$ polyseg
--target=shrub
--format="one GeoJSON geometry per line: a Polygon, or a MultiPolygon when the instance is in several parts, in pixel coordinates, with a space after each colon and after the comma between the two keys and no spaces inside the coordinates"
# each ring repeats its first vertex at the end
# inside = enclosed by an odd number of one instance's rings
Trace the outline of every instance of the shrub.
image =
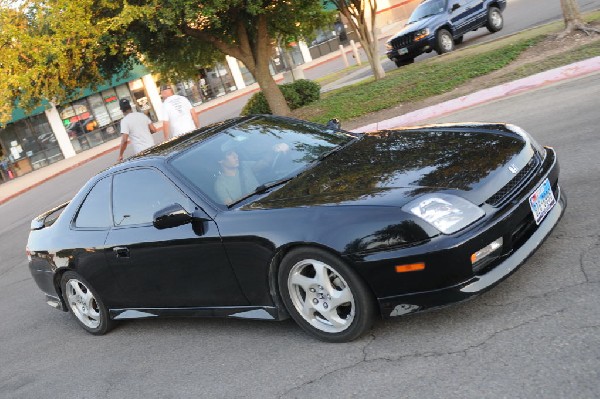
{"type": "Polygon", "coordinates": [[[301,106],[307,105],[319,99],[320,97],[320,85],[313,81],[305,79],[301,79],[296,81],[291,84],[300,97],[301,106]]]}
{"type": "Polygon", "coordinates": [[[263,93],[262,92],[258,92],[251,96],[251,97],[243,108],[240,114],[243,116],[253,114],[271,114],[270,108],[263,93]]]}
{"type": "MultiPolygon", "coordinates": [[[[312,103],[320,98],[320,85],[317,83],[306,79],[302,79],[291,83],[281,85],[280,88],[285,99],[288,105],[292,110],[306,105],[312,103]]],[[[260,114],[270,114],[272,113],[264,95],[261,91],[253,95],[241,111],[241,115],[260,114]]]]}

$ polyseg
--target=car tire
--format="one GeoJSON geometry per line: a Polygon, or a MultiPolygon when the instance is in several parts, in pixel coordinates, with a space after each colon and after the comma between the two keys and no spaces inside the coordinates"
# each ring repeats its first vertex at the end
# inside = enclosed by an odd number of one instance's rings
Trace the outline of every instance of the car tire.
{"type": "Polygon", "coordinates": [[[67,271],[62,275],[61,282],[62,294],[68,308],[82,328],[94,335],[102,335],[111,330],[114,326],[114,321],[110,319],[107,309],[98,295],[93,289],[80,275],[72,271],[67,271]]]}
{"type": "Polygon", "coordinates": [[[372,293],[358,275],[340,259],[325,251],[315,248],[303,248],[290,251],[283,259],[280,265],[278,279],[282,299],[289,313],[299,326],[318,339],[328,342],[348,342],[358,338],[371,328],[376,314],[376,303],[372,293]]]}
{"type": "Polygon", "coordinates": [[[454,44],[457,45],[461,44],[463,42],[464,36],[462,35],[454,39],[454,44]]]}
{"type": "Polygon", "coordinates": [[[486,26],[489,32],[494,33],[500,31],[503,27],[503,16],[501,10],[496,7],[490,7],[488,11],[487,17],[487,21],[486,26]]]}
{"type": "Polygon", "coordinates": [[[414,63],[414,58],[410,58],[412,59],[408,59],[400,61],[394,61],[396,66],[399,67],[400,67],[414,63]]]}
{"type": "Polygon", "coordinates": [[[450,52],[454,50],[454,40],[451,33],[445,29],[440,29],[436,34],[436,51],[438,54],[442,54],[450,52]]]}

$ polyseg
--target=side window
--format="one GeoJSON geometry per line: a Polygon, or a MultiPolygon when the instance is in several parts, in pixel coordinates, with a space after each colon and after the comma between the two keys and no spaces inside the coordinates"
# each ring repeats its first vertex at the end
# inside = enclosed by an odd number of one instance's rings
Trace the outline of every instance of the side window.
{"type": "Polygon", "coordinates": [[[110,205],[110,178],[104,178],[95,185],[86,197],[79,210],[75,222],[75,226],[79,228],[107,228],[112,226],[109,203],[110,205]]]}
{"type": "Polygon", "coordinates": [[[195,208],[190,200],[159,172],[152,169],[138,169],[114,175],[113,181],[113,220],[115,226],[124,226],[151,223],[155,212],[176,202],[190,212],[195,208]]]}

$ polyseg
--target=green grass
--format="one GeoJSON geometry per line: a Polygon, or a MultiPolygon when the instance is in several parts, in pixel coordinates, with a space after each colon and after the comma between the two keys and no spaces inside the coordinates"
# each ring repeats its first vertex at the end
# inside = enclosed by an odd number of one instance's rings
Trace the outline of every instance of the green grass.
{"type": "Polygon", "coordinates": [[[359,69],[364,67],[366,65],[356,65],[350,66],[342,70],[314,79],[315,82],[319,83],[322,87],[330,83],[334,82],[352,72],[359,69]]]}
{"type": "MultiPolygon", "coordinates": [[[[433,58],[389,72],[384,79],[377,81],[370,79],[323,94],[320,100],[308,106],[295,110],[294,116],[308,120],[323,123],[334,117],[343,120],[358,118],[373,112],[396,107],[404,103],[419,101],[448,92],[459,87],[474,78],[486,75],[506,67],[528,48],[534,46],[548,36],[561,31],[564,26],[561,20],[531,29],[490,42],[468,47],[442,56],[433,58]]],[[[495,84],[513,80],[578,61],[600,55],[600,40],[580,47],[574,50],[524,65],[494,79],[495,84]]],[[[319,78],[322,85],[336,80],[349,70],[319,78]]],[[[596,11],[585,15],[586,21],[596,21],[600,19],[600,12],[596,11]]]]}
{"type": "Polygon", "coordinates": [[[523,51],[536,43],[542,37],[526,39],[487,51],[470,53],[452,57],[441,57],[411,65],[388,73],[384,79],[377,81],[369,80],[326,93],[322,96],[321,100],[294,112],[297,116],[317,122],[324,123],[330,119],[336,117],[342,120],[346,120],[362,116],[369,113],[393,107],[404,102],[418,101],[433,96],[447,92],[476,77],[484,75],[502,68],[519,56],[523,51]]]}

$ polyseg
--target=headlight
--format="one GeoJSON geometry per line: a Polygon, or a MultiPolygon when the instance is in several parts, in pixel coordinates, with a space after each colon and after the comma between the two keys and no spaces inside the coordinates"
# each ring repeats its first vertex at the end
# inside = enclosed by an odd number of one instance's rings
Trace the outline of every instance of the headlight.
{"type": "Polygon", "coordinates": [[[425,38],[430,35],[429,34],[430,32],[428,28],[424,28],[415,32],[414,37],[414,41],[418,41],[425,38]]]}
{"type": "Polygon", "coordinates": [[[458,196],[447,194],[426,194],[410,202],[402,207],[404,211],[409,212],[417,216],[432,225],[444,234],[451,234],[464,228],[484,216],[485,212],[474,204],[458,196]]]}

